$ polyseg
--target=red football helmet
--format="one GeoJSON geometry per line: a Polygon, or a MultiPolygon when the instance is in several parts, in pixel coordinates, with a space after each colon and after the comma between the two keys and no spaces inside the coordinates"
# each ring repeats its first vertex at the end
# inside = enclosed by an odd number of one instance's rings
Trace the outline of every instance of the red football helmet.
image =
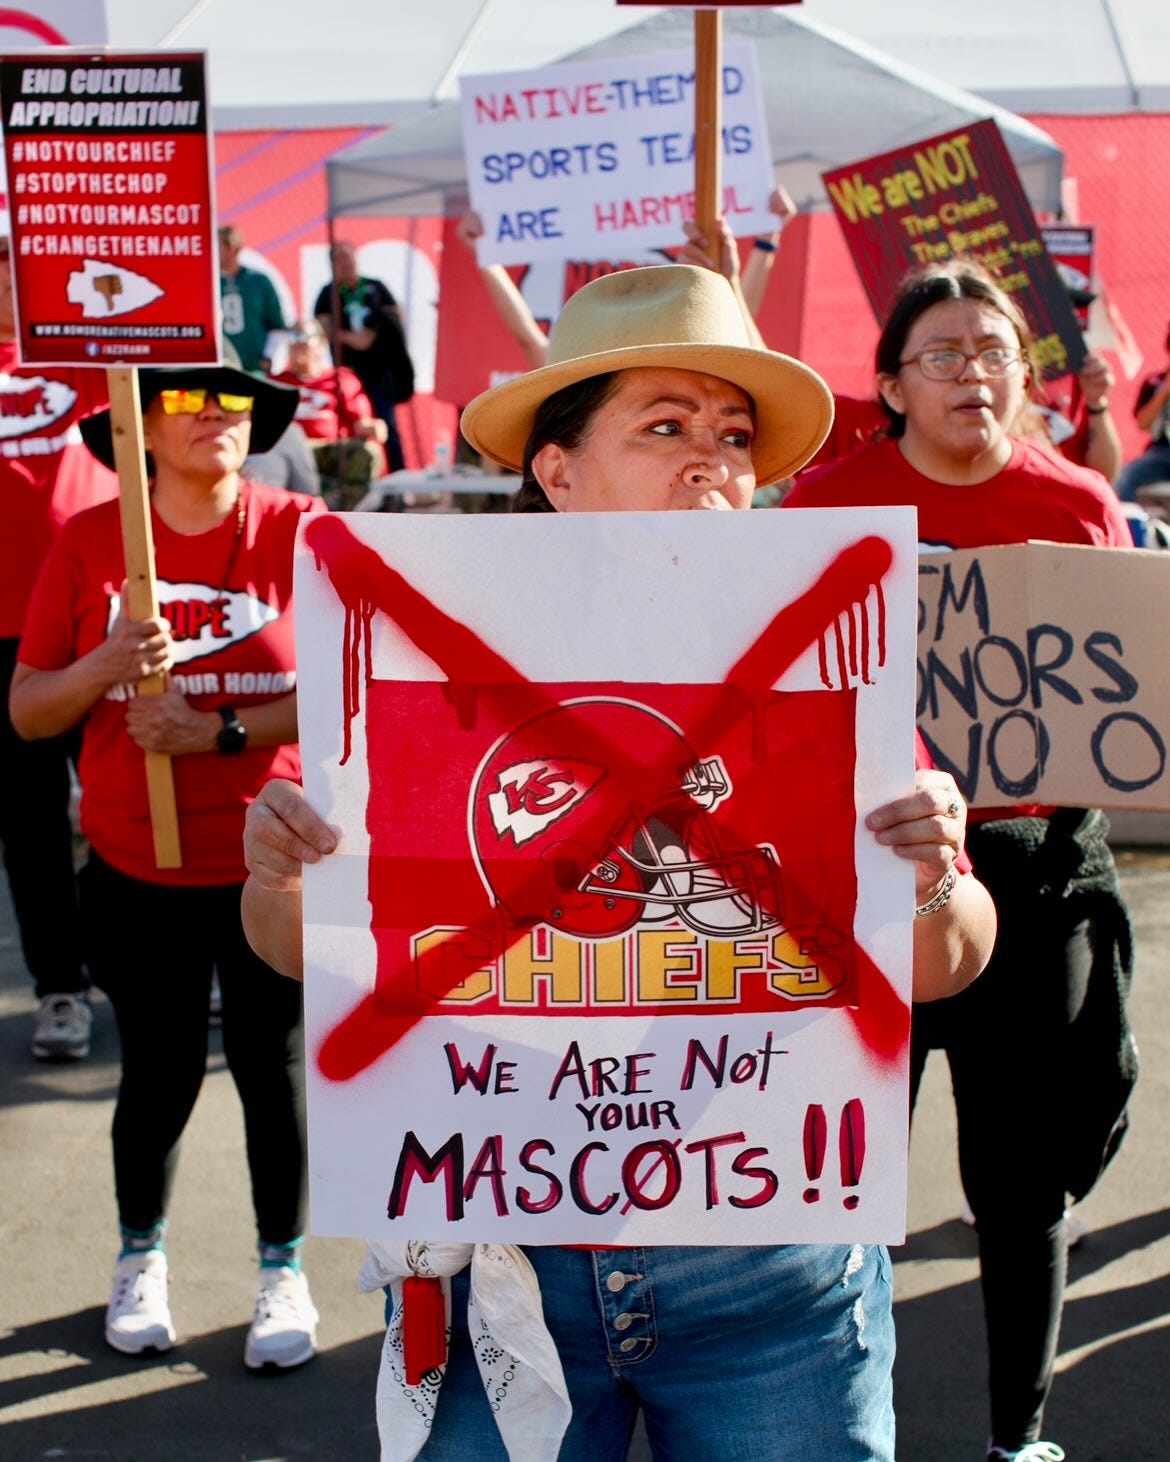
{"type": "Polygon", "coordinates": [[[513,925],[543,924],[581,939],[617,937],[638,924],[676,919],[702,935],[731,939],[779,927],[782,914],[778,857],[770,845],[725,851],[709,814],[733,794],[721,758],[700,759],[674,724],[645,705],[617,699],[590,698],[566,703],[539,714],[501,739],[487,756],[474,781],[469,812],[470,833],[478,870],[493,900],[513,925]]]}

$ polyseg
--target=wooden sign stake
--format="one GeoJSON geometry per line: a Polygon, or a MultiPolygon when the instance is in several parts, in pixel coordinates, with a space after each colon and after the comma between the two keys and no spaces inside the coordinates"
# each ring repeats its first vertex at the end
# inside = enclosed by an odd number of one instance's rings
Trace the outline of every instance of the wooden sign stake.
{"type": "Polygon", "coordinates": [[[696,221],[709,241],[712,252],[717,255],[719,247],[716,225],[722,210],[722,127],[721,123],[722,69],[722,16],[719,10],[696,10],[695,17],[695,203],[696,221]]]}
{"type": "MultiPolygon", "coordinates": [[[[129,612],[136,621],[158,616],[158,601],[137,372],[134,368],[112,368],[107,370],[114,458],[120,485],[120,504],[129,612]]],[[[164,753],[145,752],[145,761],[156,864],[161,869],[181,867],[179,831],[171,758],[164,753]]],[[[161,695],[166,687],[165,676],[159,675],[140,680],[135,688],[138,695],[161,695]]]]}

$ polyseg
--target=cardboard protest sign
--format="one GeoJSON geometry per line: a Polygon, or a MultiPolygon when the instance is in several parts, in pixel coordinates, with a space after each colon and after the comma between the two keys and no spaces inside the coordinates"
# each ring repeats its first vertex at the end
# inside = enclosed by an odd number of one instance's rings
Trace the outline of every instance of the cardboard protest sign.
{"type": "Polygon", "coordinates": [[[12,252],[21,359],[25,365],[136,366],[215,363],[219,358],[219,311],[204,56],[200,53],[121,53],[55,49],[0,59],[0,87],[12,233],[12,252]]]}
{"type": "Polygon", "coordinates": [[[1079,370],[1086,352],[1081,332],[1063,283],[1043,245],[1036,221],[998,127],[991,119],[823,174],[833,206],[879,322],[885,319],[901,279],[912,268],[962,255],[976,258],[996,274],[1002,287],[1016,298],[1036,338],[1036,359],[1046,376],[1079,370]]]}
{"type": "MultiPolygon", "coordinates": [[[[626,257],[631,250],[675,246],[684,242],[683,222],[694,216],[694,55],[681,52],[577,63],[531,71],[461,77],[464,140],[471,203],[485,224],[477,250],[479,263],[529,263],[545,259],[626,257]]],[[[753,46],[742,43],[725,46],[722,72],[724,211],[735,233],[768,232],[776,222],[766,207],[775,182],[753,46]]]]}
{"type": "Polygon", "coordinates": [[[1024,804],[1170,809],[1167,745],[1170,741],[1170,691],[1160,630],[1170,607],[1170,555],[1159,552],[1034,543],[922,556],[919,572],[918,723],[936,764],[951,772],[973,807],[1024,804]]]}
{"type": "Polygon", "coordinates": [[[299,700],[307,799],[345,832],[339,852],[304,871],[313,1230],[338,1234],[566,1243],[723,1243],[897,1239],[904,1227],[911,869],[865,831],[860,814],[908,788],[912,778],[912,633],[916,552],[910,511],[806,513],[560,515],[502,518],[327,517],[303,535],[296,568],[299,700]]]}

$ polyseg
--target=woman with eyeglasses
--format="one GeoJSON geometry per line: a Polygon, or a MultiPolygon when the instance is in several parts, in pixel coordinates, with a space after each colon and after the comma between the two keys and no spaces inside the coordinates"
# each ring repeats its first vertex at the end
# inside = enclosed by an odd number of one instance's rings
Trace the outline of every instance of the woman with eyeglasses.
{"type": "MultiPolygon", "coordinates": [[[[972,811],[967,843],[973,865],[995,900],[1000,925],[995,955],[980,981],[956,997],[916,1008],[911,1056],[915,1092],[930,1048],[946,1050],[955,1094],[961,1175],[977,1224],[988,1344],[991,1430],[987,1456],[1042,1462],[1065,1455],[1055,1444],[1038,1440],[1055,1359],[1066,1271],[1066,1202],[1086,1195],[1120,1142],[1137,1059],[1124,1011],[1132,967],[1131,934],[1100,812],[1029,805],[972,811]]],[[[877,386],[889,423],[887,438],[804,478],[784,506],[915,505],[918,511],[921,553],[1038,540],[1116,547],[1132,545],[1126,522],[1105,479],[1039,444],[1010,435],[1033,383],[1029,331],[1017,306],[987,272],[971,261],[956,261],[911,274],[899,292],[877,346],[877,386]]]]}
{"type": "MultiPolygon", "coordinates": [[[[108,1345],[127,1355],[169,1350],[176,1338],[167,1296],[166,1213],[182,1132],[195,1104],[206,1066],[209,992],[214,969],[222,988],[224,1053],[242,1101],[262,1267],[244,1361],[251,1369],[295,1367],[315,1354],[315,1312],[299,1262],[305,1219],[304,1051],[299,991],[251,953],[241,926],[242,834],[246,807],[270,777],[299,776],[291,604],[293,540],[301,514],[323,510],[320,500],[244,481],[239,471],[250,448],[270,449],[294,416],[298,393],[236,368],[143,371],[140,378],[160,615],[140,622],[128,617],[118,503],[109,501],[67,522],[39,576],[10,692],[12,722],[26,740],[54,736],[82,723],[82,824],[91,852],[81,876],[82,920],[90,975],[113,1004],[122,1047],[122,1073],[112,1132],[121,1244],[104,1331],[108,1345]],[[172,758],[182,856],[180,869],[155,866],[143,752],[163,752],[172,758]],[[138,680],[166,674],[163,695],[134,697],[138,680]]],[[[107,410],[80,423],[93,456],[113,467],[111,424],[107,410]]]]}

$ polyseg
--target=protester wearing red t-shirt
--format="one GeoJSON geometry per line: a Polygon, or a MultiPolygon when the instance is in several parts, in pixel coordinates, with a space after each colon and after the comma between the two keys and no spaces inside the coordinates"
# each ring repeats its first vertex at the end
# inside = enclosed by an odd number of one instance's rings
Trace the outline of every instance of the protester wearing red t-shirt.
{"type": "MultiPolygon", "coordinates": [[[[315,1354],[315,1314],[298,1258],[306,1224],[301,1000],[247,945],[241,925],[242,833],[245,809],[270,776],[299,776],[291,606],[293,541],[301,515],[323,509],[319,500],[249,483],[238,475],[250,442],[264,452],[280,437],[295,411],[295,393],[234,368],[141,373],[160,618],[141,622],[129,619],[122,594],[126,575],[117,503],[102,504],[69,520],[45,562],[31,605],[12,684],[11,715],[21,736],[55,737],[82,723],[82,823],[92,850],[81,876],[81,905],[89,971],[113,1004],[122,1046],[122,1072],[112,1131],[121,1246],[105,1328],[107,1342],[123,1354],[168,1350],[176,1338],[166,1294],[165,1215],[181,1137],[206,1071],[209,992],[214,969],[221,986],[224,1054],[242,1100],[261,1258],[260,1284],[244,1357],[249,1368],[296,1366],[315,1354]],[[143,751],[166,753],[172,760],[182,856],[180,869],[155,867],[143,751]],[[137,681],[167,671],[169,684],[161,696],[134,697],[137,681]]],[[[85,419],[82,435],[99,461],[113,460],[109,411],[85,419]]]]}
{"type": "Polygon", "coordinates": [[[344,366],[330,366],[324,332],[318,320],[308,318],[299,320],[290,338],[288,368],[273,379],[297,387],[301,395],[295,418],[309,440],[323,480],[325,496],[336,506],[351,506],[355,488],[364,491],[375,474],[385,470],[385,457],[380,445],[387,440],[386,423],[375,416],[372,404],[355,372],[344,366]]]}
{"type": "Polygon", "coordinates": [[[0,539],[0,839],[25,962],[34,980],[38,1005],[31,1051],[40,1060],[75,1060],[88,1055],[92,1020],[82,957],[69,815],[71,736],[27,744],[14,732],[8,714],[8,691],[27,608],[38,570],[64,522],[78,511],[117,494],[117,479],[94,461],[81,442],[77,419],[106,402],[105,371],[20,367],[16,343],[8,239],[0,235],[0,483],[5,523],[0,539]]]}
{"type": "MultiPolygon", "coordinates": [[[[1037,1442],[1056,1355],[1066,1267],[1066,1204],[1088,1192],[1119,1144],[1137,1059],[1124,1008],[1132,971],[1132,937],[1100,811],[1022,807],[975,815],[967,837],[973,865],[995,900],[999,926],[996,950],[980,982],[949,1000],[915,1010],[910,1071],[915,1092],[930,1048],[945,1048],[953,1077],[963,1183],[977,1222],[988,1342],[991,1413],[990,1459],[1065,1455],[1054,1444],[1037,1442]]],[[[1068,462],[1047,446],[1008,435],[1025,402],[1031,373],[1028,330],[1014,302],[977,263],[958,261],[921,270],[903,285],[878,344],[877,383],[889,420],[889,438],[802,478],[783,506],[822,508],[906,504],[917,507],[921,551],[1013,543],[1035,538],[1117,548],[1132,543],[1118,502],[1101,474],[1068,462]]]]}

